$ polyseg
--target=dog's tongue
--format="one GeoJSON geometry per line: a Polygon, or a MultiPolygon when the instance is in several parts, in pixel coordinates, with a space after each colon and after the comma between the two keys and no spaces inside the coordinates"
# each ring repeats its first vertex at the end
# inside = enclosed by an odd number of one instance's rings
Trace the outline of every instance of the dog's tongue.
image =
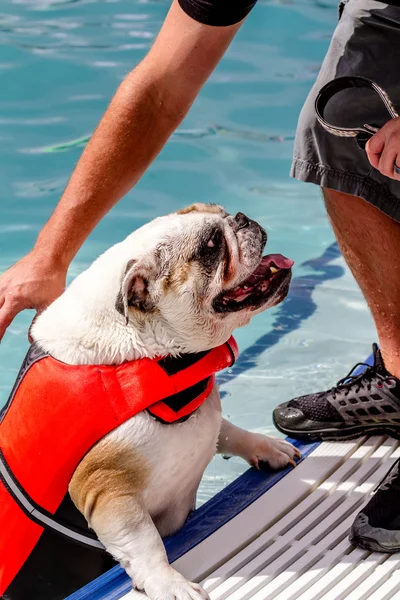
{"type": "Polygon", "coordinates": [[[268,261],[268,263],[269,263],[273,262],[278,268],[283,269],[289,269],[293,266],[294,262],[290,259],[280,254],[270,254],[265,256],[264,256],[262,260],[263,263],[268,261]]]}

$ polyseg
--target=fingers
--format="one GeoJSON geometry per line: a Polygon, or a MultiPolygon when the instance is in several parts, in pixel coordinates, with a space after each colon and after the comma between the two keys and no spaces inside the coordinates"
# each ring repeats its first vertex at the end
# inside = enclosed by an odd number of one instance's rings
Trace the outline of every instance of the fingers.
{"type": "Polygon", "coordinates": [[[391,120],[387,123],[370,139],[366,145],[366,151],[370,164],[382,174],[387,177],[398,180],[400,180],[400,175],[394,171],[394,165],[400,166],[400,118],[396,118],[391,120]]]}
{"type": "Polygon", "coordinates": [[[18,313],[25,309],[36,309],[38,315],[42,312],[58,297],[64,292],[66,280],[66,269],[58,265],[54,266],[53,262],[47,263],[42,256],[37,256],[32,252],[21,259],[0,276],[0,340],[4,335],[5,331],[18,313]]]}
{"type": "Polygon", "coordinates": [[[394,168],[394,164],[397,157],[398,150],[391,145],[389,143],[384,149],[379,160],[378,170],[384,175],[391,178],[395,178],[394,168]]]}
{"type": "Polygon", "coordinates": [[[381,129],[380,131],[373,136],[367,143],[365,149],[369,160],[371,164],[375,169],[379,170],[379,164],[380,156],[382,152],[385,145],[385,136],[381,129]]]}
{"type": "Polygon", "coordinates": [[[3,300],[0,310],[0,342],[3,337],[6,330],[20,311],[17,304],[12,302],[8,302],[3,300]]]}

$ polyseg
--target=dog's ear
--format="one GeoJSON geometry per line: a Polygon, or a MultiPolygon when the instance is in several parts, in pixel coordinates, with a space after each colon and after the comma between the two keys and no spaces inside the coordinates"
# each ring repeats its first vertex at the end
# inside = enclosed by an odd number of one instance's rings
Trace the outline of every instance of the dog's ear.
{"type": "Polygon", "coordinates": [[[116,310],[125,317],[127,325],[129,321],[129,306],[133,306],[143,312],[148,312],[154,309],[154,304],[151,300],[148,287],[150,278],[154,273],[154,269],[152,265],[147,265],[131,259],[127,264],[119,293],[118,293],[115,305],[116,310]]]}

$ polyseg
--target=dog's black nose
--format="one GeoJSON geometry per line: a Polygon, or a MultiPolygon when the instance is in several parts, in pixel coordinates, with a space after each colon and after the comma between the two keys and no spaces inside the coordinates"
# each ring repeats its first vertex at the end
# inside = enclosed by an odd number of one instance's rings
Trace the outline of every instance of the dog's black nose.
{"type": "Polygon", "coordinates": [[[241,212],[238,212],[235,216],[234,218],[237,226],[237,230],[239,230],[248,226],[249,226],[250,222],[250,221],[246,215],[241,212]]]}

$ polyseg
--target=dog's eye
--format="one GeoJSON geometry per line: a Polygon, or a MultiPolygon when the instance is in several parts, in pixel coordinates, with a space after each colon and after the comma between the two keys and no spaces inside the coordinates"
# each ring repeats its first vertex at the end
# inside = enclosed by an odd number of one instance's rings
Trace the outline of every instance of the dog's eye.
{"type": "Polygon", "coordinates": [[[212,249],[217,248],[220,246],[222,239],[222,235],[221,231],[218,229],[214,231],[212,235],[209,239],[207,243],[207,248],[212,249]]]}

